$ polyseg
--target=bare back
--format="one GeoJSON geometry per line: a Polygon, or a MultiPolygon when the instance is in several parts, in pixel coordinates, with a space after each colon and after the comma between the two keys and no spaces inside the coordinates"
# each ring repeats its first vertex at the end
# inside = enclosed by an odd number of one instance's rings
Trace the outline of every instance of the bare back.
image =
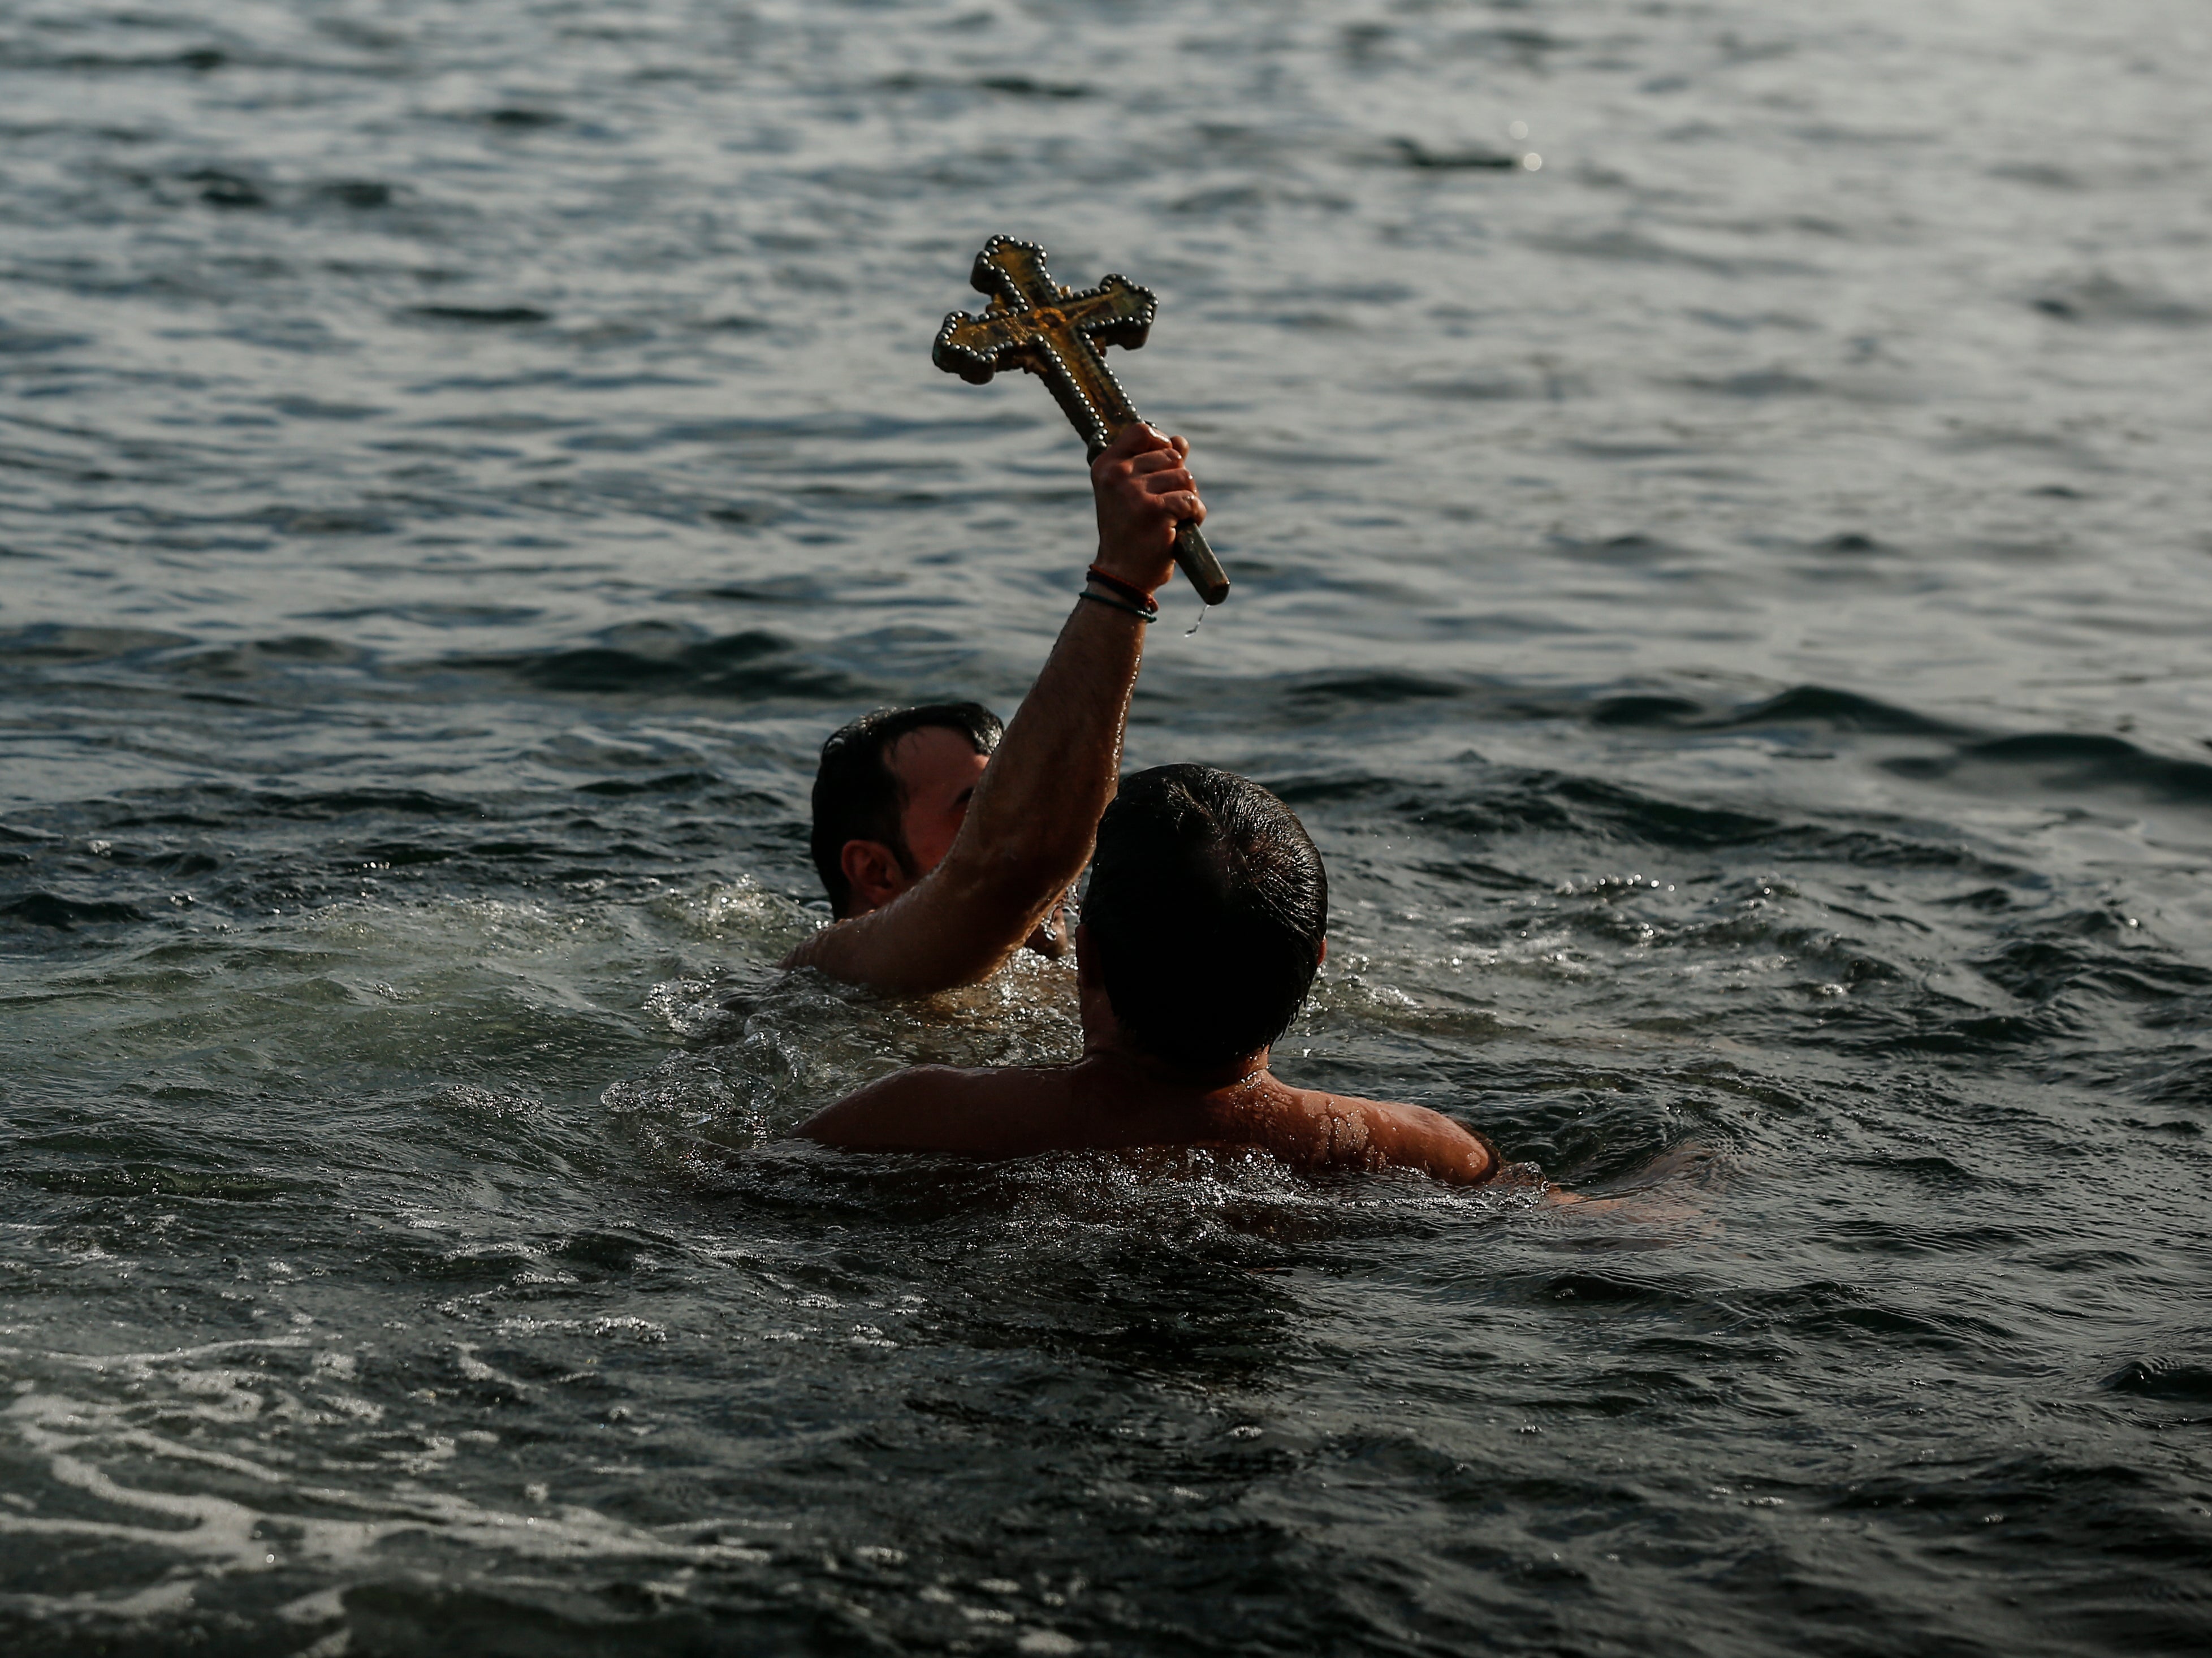
{"type": "Polygon", "coordinates": [[[1497,1172],[1500,1160],[1488,1143],[1439,1114],[1423,1108],[1290,1088],[1261,1067],[1216,1088],[1181,1081],[1123,1054],[1095,1053],[1074,1066],[981,1070],[921,1066],[896,1073],[830,1106],[799,1127],[797,1134],[846,1150],[950,1153],[996,1159],[1066,1150],[1113,1150],[1178,1145],[1263,1150],[1300,1169],[1404,1168],[1455,1184],[1480,1184],[1497,1172]]]}

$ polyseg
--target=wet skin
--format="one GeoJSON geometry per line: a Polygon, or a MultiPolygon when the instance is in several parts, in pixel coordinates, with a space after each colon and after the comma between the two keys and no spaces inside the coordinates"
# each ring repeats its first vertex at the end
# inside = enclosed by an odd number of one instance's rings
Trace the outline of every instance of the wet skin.
{"type": "Polygon", "coordinates": [[[908,858],[902,862],[895,849],[876,841],[853,839],[842,848],[841,864],[852,891],[851,913],[866,914],[889,904],[942,861],[966,817],[969,805],[989,758],[975,751],[963,732],[939,726],[912,732],[896,740],[884,753],[885,765],[897,782],[902,800],[901,829],[908,858]]]}
{"type": "MultiPolygon", "coordinates": [[[[951,732],[915,733],[895,746],[891,764],[907,789],[908,859],[878,842],[852,841],[841,850],[841,867],[855,878],[849,913],[793,950],[782,965],[811,968],[891,995],[923,994],[986,979],[1026,944],[1059,954],[1057,908],[1089,860],[1097,824],[1117,784],[1127,714],[1142,651],[1143,623],[1125,606],[1079,602],[988,766],[951,732]]],[[[1128,427],[1091,465],[1099,568],[1149,595],[1170,577],[1178,525],[1206,517],[1188,462],[1188,444],[1141,425],[1128,427]]]]}
{"type": "Polygon", "coordinates": [[[1267,1048],[1206,1070],[1176,1066],[1148,1054],[1128,1039],[1086,954],[1087,930],[1079,927],[1076,940],[1085,1054],[1076,1065],[969,1070],[923,1066],[893,1074],[835,1103],[799,1127],[797,1135],[849,1151],[938,1152],[997,1159],[1058,1151],[1180,1146],[1262,1149],[1296,1169],[1411,1169],[1454,1184],[1479,1184],[1498,1172],[1494,1156],[1486,1143],[1438,1113],[1416,1106],[1335,1095],[1289,1085],[1271,1074],[1267,1048]]]}

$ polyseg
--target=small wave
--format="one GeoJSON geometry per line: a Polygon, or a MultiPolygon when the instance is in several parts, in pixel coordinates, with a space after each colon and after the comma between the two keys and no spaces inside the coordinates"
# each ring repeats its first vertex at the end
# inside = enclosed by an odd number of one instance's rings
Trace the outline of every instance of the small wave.
{"type": "Polygon", "coordinates": [[[510,326],[543,324],[551,319],[550,313],[532,307],[514,305],[495,307],[473,307],[447,304],[409,307],[406,314],[430,320],[471,325],[510,326]]]}
{"type": "Polygon", "coordinates": [[[1484,149],[1434,149],[1413,139],[1400,137],[1390,141],[1395,160],[1401,165],[1420,171],[1512,170],[1523,168],[1522,154],[1484,149]]]}
{"type": "Polygon", "coordinates": [[[24,1172],[21,1176],[29,1183],[52,1193],[88,1197],[182,1198],[239,1203],[264,1202],[308,1189],[295,1181],[245,1173],[189,1169],[149,1163],[125,1163],[98,1167],[76,1167],[24,1172]]]}
{"type": "Polygon", "coordinates": [[[1440,677],[1400,671],[1375,671],[1362,672],[1316,673],[1293,677],[1276,695],[1293,718],[1340,707],[1391,706],[1415,701],[1453,700],[1466,695],[1462,687],[1440,677]]]}
{"type": "Polygon", "coordinates": [[[665,629],[648,640],[644,630],[632,629],[619,635],[626,641],[546,652],[453,659],[452,665],[502,671],[542,689],[561,693],[649,695],[684,694],[750,700],[849,701],[869,695],[866,686],[849,674],[810,659],[787,637],[759,629],[703,640],[665,629]]]}
{"type": "Polygon", "coordinates": [[[1783,397],[1814,397],[1832,395],[1834,389],[1820,381],[1781,368],[1758,369],[1718,377],[1688,376],[1677,378],[1670,383],[1701,394],[1758,400],[1783,397]]]}
{"type": "Polygon", "coordinates": [[[1818,268],[1802,261],[1756,256],[1723,256],[1677,246],[1642,233],[1626,229],[1579,234],[1549,231],[1529,234],[1526,241],[1539,251],[1605,262],[1676,265],[1723,276],[1816,275],[1818,268]]]}
{"type": "Polygon", "coordinates": [[[2164,1358],[2132,1361],[2106,1376],[2100,1384],[2107,1390],[2157,1400],[2192,1405],[2212,1405],[2212,1365],[2164,1358]]]}
{"type": "Polygon", "coordinates": [[[0,633],[0,660],[14,659],[36,663],[58,663],[113,660],[194,643],[185,635],[151,629],[42,623],[0,633]]]}
{"type": "Polygon", "coordinates": [[[1607,696],[1589,705],[1586,717],[1591,724],[1602,726],[1673,726],[1697,719],[1706,713],[1704,704],[1676,695],[1644,693],[1607,696]]]}
{"type": "Polygon", "coordinates": [[[1706,723],[1717,729],[1736,729],[1770,725],[1816,725],[1834,730],[1919,735],[1957,735],[1959,726],[1846,689],[1802,684],[1762,701],[1739,708],[1706,723]]]}
{"type": "Polygon", "coordinates": [[[322,636],[302,635],[256,641],[240,644],[200,647],[168,653],[157,665],[166,672],[193,678],[224,681],[245,681],[302,668],[363,665],[374,660],[368,651],[322,636]]]}
{"type": "Polygon", "coordinates": [[[1594,726],[1707,730],[1741,730],[1782,726],[1812,726],[1831,731],[1954,736],[1960,733],[1959,726],[1849,690],[1810,684],[1794,687],[1763,700],[1719,709],[1675,692],[1644,691],[1612,694],[1580,706],[1568,702],[1544,711],[1580,714],[1594,726]]]}
{"type": "Polygon", "coordinates": [[[81,925],[110,925],[145,920],[144,913],[126,902],[70,898],[41,890],[0,900],[0,914],[32,926],[68,932],[81,925]]]}
{"type": "Polygon", "coordinates": [[[2212,764],[2154,755],[2120,737],[2090,733],[2049,732],[2021,734],[1966,744],[1948,756],[1903,756],[1881,762],[1891,772],[1916,780],[1942,780],[1988,793],[2118,793],[2194,806],[2212,805],[2212,764]]]}
{"type": "MultiPolygon", "coordinates": [[[[1588,562],[1626,567],[1653,566],[1678,562],[1689,556],[1687,550],[1657,537],[1641,531],[1632,531],[1600,539],[1554,538],[1554,546],[1561,555],[1588,562]]],[[[1609,458],[1626,458],[1626,452],[1616,449],[1609,458]]],[[[1594,453],[1601,446],[1585,445],[1594,453]]]]}
{"type": "MultiPolygon", "coordinates": [[[[253,791],[235,802],[243,815],[319,822],[369,814],[471,819],[483,816],[481,803],[415,788],[356,786],[326,791],[289,793],[270,790],[253,791]]],[[[203,798],[219,802],[229,790],[209,790],[203,798]]]]}
{"type": "Polygon", "coordinates": [[[2145,325],[2166,327],[2195,328],[2212,321],[2212,309],[2172,297],[2153,288],[2129,284],[2102,272],[2076,280],[2052,285],[2036,295],[2030,302],[2035,310],[2063,321],[2084,325],[2145,325]]]}

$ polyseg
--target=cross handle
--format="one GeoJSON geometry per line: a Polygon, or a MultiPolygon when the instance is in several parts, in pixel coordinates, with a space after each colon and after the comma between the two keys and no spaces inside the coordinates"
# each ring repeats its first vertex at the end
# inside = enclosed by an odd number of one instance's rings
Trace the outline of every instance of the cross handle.
{"type": "MultiPolygon", "coordinates": [[[[970,284],[990,301],[981,315],[957,310],[947,316],[932,349],[935,365],[975,385],[988,383],[1000,369],[1018,368],[1042,379],[1094,458],[1139,416],[1103,356],[1109,344],[1133,350],[1144,345],[1158,308],[1155,295],[1121,276],[1109,273],[1093,288],[1076,292],[1054,282],[1047,270],[1045,250],[1034,243],[994,235],[976,256],[970,284]]],[[[1195,522],[1178,526],[1176,561],[1210,607],[1225,599],[1231,585],[1195,522]]]]}

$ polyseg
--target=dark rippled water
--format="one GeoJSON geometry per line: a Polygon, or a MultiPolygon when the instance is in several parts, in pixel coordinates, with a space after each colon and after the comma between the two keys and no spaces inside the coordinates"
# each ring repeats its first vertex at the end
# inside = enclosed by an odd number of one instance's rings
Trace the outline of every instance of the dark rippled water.
{"type": "Polygon", "coordinates": [[[2206,1193],[2212,1001],[2212,538],[2207,538],[2212,21],[2198,0],[1002,4],[362,0],[140,7],[0,3],[0,1637],[12,1653],[1991,1653],[2184,1652],[2212,1643],[2212,1335],[2206,1193]],[[1089,507],[1074,439],[1035,386],[969,389],[929,368],[927,343],[985,235],[1041,239],[1067,280],[1120,268],[1161,292],[1163,320],[1125,375],[1141,407],[1192,435],[1237,593],[1195,636],[1156,629],[1130,751],[1249,770],[1304,812],[1336,877],[1337,953],[1282,1066],[1294,1078],[1429,1102],[1623,1207],[1577,1216],[1390,1179],[1298,1181],[1259,1162],[842,1160],[778,1141],[804,1112],[895,1064],[1067,1054],[1071,987],[1053,966],[929,1003],[890,1006],[767,968],[816,918],[803,841],[811,756],[829,727],[880,701],[979,694],[1011,710],[1069,604],[1089,507]]]}

